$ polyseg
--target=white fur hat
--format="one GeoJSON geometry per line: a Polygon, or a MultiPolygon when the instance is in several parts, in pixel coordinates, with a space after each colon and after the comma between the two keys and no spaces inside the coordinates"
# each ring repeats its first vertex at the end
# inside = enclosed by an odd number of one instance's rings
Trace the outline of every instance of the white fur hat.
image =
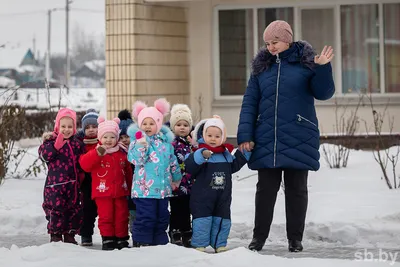
{"type": "Polygon", "coordinates": [[[170,128],[173,130],[177,122],[181,120],[188,122],[190,130],[192,127],[193,123],[192,114],[190,108],[185,104],[174,104],[171,110],[170,124],[170,128]]]}

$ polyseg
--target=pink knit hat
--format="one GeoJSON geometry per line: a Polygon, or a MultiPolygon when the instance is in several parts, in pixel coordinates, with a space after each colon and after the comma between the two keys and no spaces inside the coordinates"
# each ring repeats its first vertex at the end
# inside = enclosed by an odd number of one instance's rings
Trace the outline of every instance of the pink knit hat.
{"type": "Polygon", "coordinates": [[[105,118],[101,116],[97,119],[98,125],[98,137],[99,141],[106,133],[111,133],[115,135],[118,140],[119,134],[119,130],[120,132],[119,126],[120,120],[119,118],[115,118],[112,120],[105,120],[105,118]]]}
{"type": "Polygon", "coordinates": [[[160,131],[163,123],[163,119],[168,113],[170,109],[170,103],[164,98],[160,98],[162,99],[157,99],[154,103],[154,107],[148,107],[144,102],[140,101],[136,101],[133,106],[133,110],[132,114],[135,119],[137,121],[139,128],[142,124],[144,119],[148,118],[152,118],[155,122],[157,127],[157,133],[160,131]]]}
{"type": "Polygon", "coordinates": [[[67,117],[72,119],[73,121],[73,134],[77,133],[76,132],[76,112],[68,108],[62,108],[58,111],[55,122],[54,132],[59,133],[60,121],[62,118],[67,117]]]}
{"type": "Polygon", "coordinates": [[[265,42],[274,41],[272,40],[281,41],[287,43],[292,43],[293,41],[293,33],[291,27],[286,21],[280,20],[275,20],[268,25],[264,31],[263,36],[264,43],[265,42]]]}

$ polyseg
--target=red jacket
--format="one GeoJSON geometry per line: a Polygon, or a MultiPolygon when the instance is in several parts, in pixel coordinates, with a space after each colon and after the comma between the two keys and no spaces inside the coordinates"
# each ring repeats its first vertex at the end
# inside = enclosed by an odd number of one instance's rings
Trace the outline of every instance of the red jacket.
{"type": "Polygon", "coordinates": [[[96,149],[93,149],[81,156],[79,161],[82,169],[86,172],[90,172],[92,177],[92,199],[99,197],[108,197],[117,198],[130,195],[133,176],[131,166],[127,159],[127,154],[120,150],[111,154],[107,154],[103,156],[99,156],[96,149]]]}

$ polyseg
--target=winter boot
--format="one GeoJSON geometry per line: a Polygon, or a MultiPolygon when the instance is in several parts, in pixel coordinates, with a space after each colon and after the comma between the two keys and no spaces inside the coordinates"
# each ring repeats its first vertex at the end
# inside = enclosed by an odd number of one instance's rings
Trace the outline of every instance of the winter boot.
{"type": "Polygon", "coordinates": [[[62,235],[60,234],[51,234],[50,237],[50,242],[62,242],[63,240],[62,235]]]}
{"type": "Polygon", "coordinates": [[[182,243],[184,247],[190,248],[191,246],[192,231],[185,231],[187,232],[183,232],[182,237],[182,243]]]}
{"type": "Polygon", "coordinates": [[[215,253],[221,253],[229,250],[228,249],[228,248],[224,246],[220,247],[219,247],[215,249],[215,253]]]}
{"type": "Polygon", "coordinates": [[[295,240],[290,240],[288,241],[289,245],[288,246],[289,252],[300,252],[304,249],[303,248],[301,241],[295,240]]]}
{"type": "Polygon", "coordinates": [[[117,247],[116,246],[115,237],[106,237],[102,236],[102,250],[108,250],[106,251],[113,250],[117,247]]]}
{"type": "Polygon", "coordinates": [[[141,243],[134,240],[132,240],[132,247],[137,247],[135,248],[144,247],[152,246],[151,244],[141,243]]]}
{"type": "Polygon", "coordinates": [[[124,248],[129,248],[129,236],[127,236],[123,238],[118,238],[117,236],[116,241],[116,247],[119,251],[120,250],[124,248]]]}
{"type": "Polygon", "coordinates": [[[67,233],[69,234],[64,234],[64,243],[68,243],[78,245],[78,243],[75,239],[75,234],[67,233]]]}
{"type": "Polygon", "coordinates": [[[170,239],[171,241],[171,243],[177,245],[182,246],[182,235],[180,231],[175,229],[169,232],[170,239]]]}
{"type": "Polygon", "coordinates": [[[81,246],[93,246],[92,236],[81,236],[81,246]]]}
{"type": "Polygon", "coordinates": [[[262,250],[262,249],[264,245],[266,240],[263,240],[259,238],[254,237],[248,247],[249,250],[259,251],[262,250]]]}

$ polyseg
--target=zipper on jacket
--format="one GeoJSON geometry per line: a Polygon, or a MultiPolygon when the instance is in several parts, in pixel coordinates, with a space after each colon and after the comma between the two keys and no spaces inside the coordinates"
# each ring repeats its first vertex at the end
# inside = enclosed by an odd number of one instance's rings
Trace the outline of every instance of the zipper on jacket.
{"type": "Polygon", "coordinates": [[[76,182],[76,180],[72,180],[64,182],[48,185],[45,187],[49,188],[53,188],[53,187],[66,184],[76,182]]]}
{"type": "Polygon", "coordinates": [[[277,54],[277,57],[276,62],[278,65],[278,71],[276,87],[276,91],[275,108],[275,116],[274,135],[274,168],[276,165],[276,159],[277,141],[277,123],[278,107],[278,103],[279,85],[280,77],[281,61],[279,58],[279,54],[277,54]]]}
{"type": "Polygon", "coordinates": [[[296,119],[300,122],[303,120],[311,124],[316,127],[318,127],[315,123],[302,116],[299,114],[297,114],[298,119],[296,119]]]}

